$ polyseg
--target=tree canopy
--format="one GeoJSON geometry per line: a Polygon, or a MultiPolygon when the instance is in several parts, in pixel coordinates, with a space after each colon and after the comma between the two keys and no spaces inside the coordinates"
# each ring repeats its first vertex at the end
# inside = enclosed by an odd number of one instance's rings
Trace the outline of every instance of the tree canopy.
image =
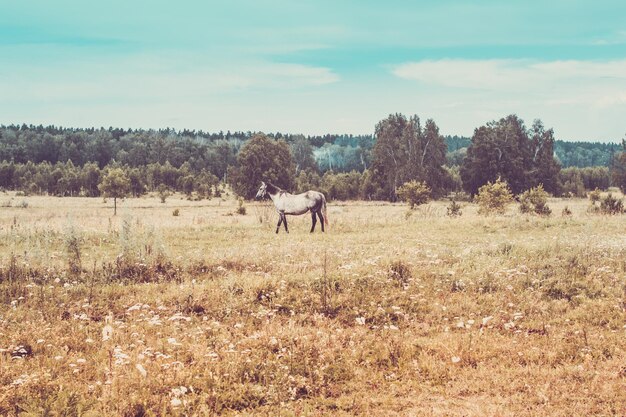
{"type": "Polygon", "coordinates": [[[476,194],[481,186],[498,178],[502,178],[510,187],[514,194],[518,194],[532,187],[542,183],[547,192],[557,193],[559,167],[553,156],[553,148],[554,144],[553,133],[551,129],[546,131],[540,121],[536,121],[530,130],[526,129],[522,120],[514,114],[496,121],[491,122],[476,129],[460,171],[464,189],[472,195],[476,194]]]}
{"type": "Polygon", "coordinates": [[[114,200],[114,216],[116,213],[116,202],[117,198],[122,198],[128,195],[131,190],[131,183],[129,179],[121,168],[113,168],[106,173],[98,187],[103,194],[108,197],[112,197],[114,200]]]}
{"type": "Polygon", "coordinates": [[[289,146],[285,141],[272,139],[263,134],[257,134],[243,145],[237,157],[237,167],[233,167],[230,171],[230,183],[235,193],[245,198],[253,199],[262,181],[268,182],[287,190],[293,190],[295,183],[295,173],[296,169],[289,146]]]}
{"type": "Polygon", "coordinates": [[[372,183],[375,190],[375,198],[393,200],[397,198],[396,191],[401,185],[413,180],[425,182],[431,189],[435,197],[443,193],[447,175],[447,171],[442,167],[446,162],[446,147],[443,136],[439,134],[439,129],[432,119],[427,120],[426,125],[422,128],[419,117],[415,115],[407,119],[404,115],[398,113],[391,115],[377,124],[376,129],[376,135],[377,139],[372,150],[372,183]]]}

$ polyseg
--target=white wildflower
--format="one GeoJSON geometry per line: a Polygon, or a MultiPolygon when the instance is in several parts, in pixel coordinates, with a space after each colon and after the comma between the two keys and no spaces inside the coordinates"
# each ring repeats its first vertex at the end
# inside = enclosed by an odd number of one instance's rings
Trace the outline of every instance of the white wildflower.
{"type": "Polygon", "coordinates": [[[143,366],[141,364],[137,363],[135,367],[144,378],[147,376],[147,372],[143,366]]]}
{"type": "Polygon", "coordinates": [[[113,332],[113,327],[110,325],[108,324],[104,326],[102,330],[102,341],[107,341],[111,339],[113,332]]]}

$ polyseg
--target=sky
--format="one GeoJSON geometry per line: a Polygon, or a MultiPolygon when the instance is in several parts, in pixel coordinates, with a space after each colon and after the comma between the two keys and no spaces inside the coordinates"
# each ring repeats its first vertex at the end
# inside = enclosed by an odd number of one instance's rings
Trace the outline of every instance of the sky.
{"type": "Polygon", "coordinates": [[[554,129],[556,139],[614,142],[626,137],[626,3],[622,0],[485,1],[335,0],[230,0],[226,1],[98,0],[0,0],[0,124],[20,123],[85,127],[162,128],[300,133],[307,135],[331,133],[373,134],[376,123],[394,112],[434,119],[442,134],[471,136],[475,128],[515,112],[530,126],[535,118],[554,129]]]}

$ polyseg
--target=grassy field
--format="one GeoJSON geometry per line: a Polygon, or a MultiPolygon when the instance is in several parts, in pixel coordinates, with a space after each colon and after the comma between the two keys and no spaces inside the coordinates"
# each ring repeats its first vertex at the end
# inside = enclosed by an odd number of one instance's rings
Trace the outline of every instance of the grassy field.
{"type": "Polygon", "coordinates": [[[162,205],[156,196],[118,202],[118,215],[113,218],[112,201],[82,198],[20,197],[3,193],[0,206],[0,416],[89,415],[100,416],[215,415],[526,416],[626,416],[626,217],[587,214],[587,200],[550,200],[553,216],[545,218],[519,214],[513,204],[505,216],[478,217],[476,205],[463,203],[461,218],[446,217],[446,202],[433,202],[410,213],[403,205],[358,202],[329,204],[330,226],[326,233],[309,234],[310,216],[290,217],[290,234],[274,234],[277,217],[267,204],[246,203],[247,215],[237,215],[234,199],[191,202],[174,195],[162,205]],[[571,216],[560,215],[566,205],[573,211],[571,216]]]}

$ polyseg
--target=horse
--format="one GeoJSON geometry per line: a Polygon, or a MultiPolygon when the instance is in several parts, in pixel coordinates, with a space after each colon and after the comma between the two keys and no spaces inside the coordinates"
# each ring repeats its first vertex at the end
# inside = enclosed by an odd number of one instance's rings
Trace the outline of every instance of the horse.
{"type": "Polygon", "coordinates": [[[310,233],[314,232],[317,221],[316,215],[318,216],[321,223],[322,232],[324,232],[324,224],[328,225],[328,217],[326,209],[326,198],[321,192],[310,190],[300,194],[293,195],[270,183],[261,182],[261,185],[256,195],[256,199],[261,199],[269,196],[273,202],[279,215],[279,219],[276,230],[278,234],[281,224],[284,224],[285,231],[289,234],[286,215],[300,215],[310,211],[312,218],[312,225],[310,233]]]}

